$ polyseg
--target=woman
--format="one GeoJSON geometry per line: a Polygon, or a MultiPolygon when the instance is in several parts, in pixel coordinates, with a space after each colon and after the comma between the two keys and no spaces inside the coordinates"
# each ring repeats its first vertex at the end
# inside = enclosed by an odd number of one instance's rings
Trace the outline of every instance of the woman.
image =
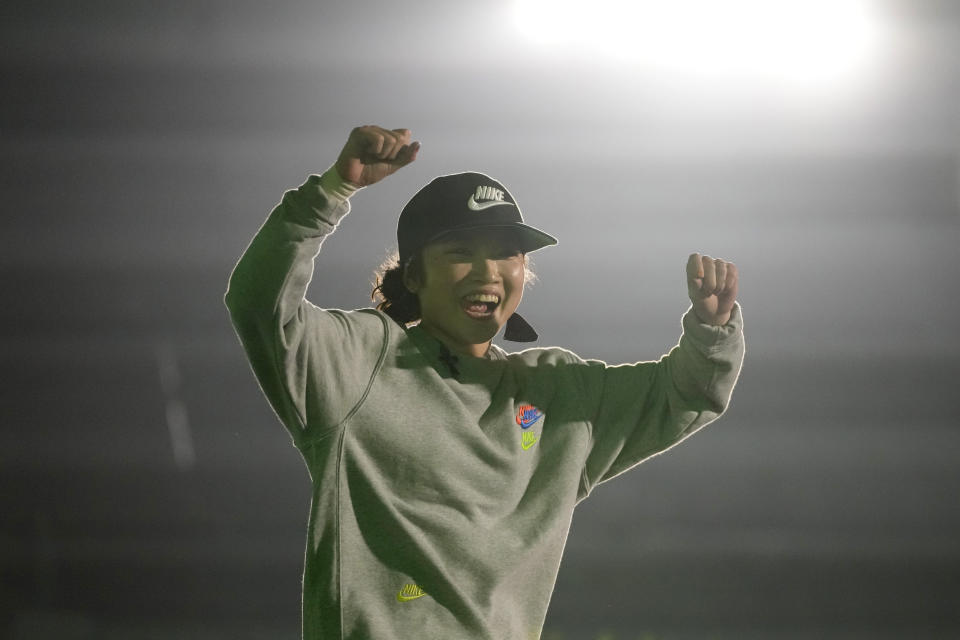
{"type": "Polygon", "coordinates": [[[680,342],[658,361],[612,366],[553,347],[509,353],[490,342],[502,327],[508,340],[535,340],[535,332],[516,312],[527,276],[526,253],[557,242],[553,237],[524,223],[514,198],[502,184],[478,172],[441,176],[423,188],[404,207],[398,223],[399,261],[383,273],[375,292],[383,299],[378,308],[347,311],[319,308],[303,299],[320,245],[350,210],[349,197],[415,160],[420,147],[405,129],[355,128],[333,167],[285,194],[237,263],[224,301],[262,389],[307,463],[313,488],[303,583],[303,636],[308,639],[373,638],[539,638],[575,506],[597,486],[687,437],[725,412],[743,361],[742,319],[736,298],[738,277],[734,264],[692,253],[686,267],[691,306],[683,316],[680,342]]]}

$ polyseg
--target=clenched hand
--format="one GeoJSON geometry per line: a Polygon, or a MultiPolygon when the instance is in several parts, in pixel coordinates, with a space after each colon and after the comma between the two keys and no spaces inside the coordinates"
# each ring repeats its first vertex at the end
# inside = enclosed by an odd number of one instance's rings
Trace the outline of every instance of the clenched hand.
{"type": "Polygon", "coordinates": [[[689,256],[686,269],[688,293],[695,313],[703,323],[714,325],[723,325],[728,323],[738,290],[738,271],[734,263],[694,253],[689,256]]]}
{"type": "Polygon", "coordinates": [[[342,179],[357,186],[362,187],[376,183],[402,167],[414,161],[420,148],[420,142],[410,142],[411,134],[410,129],[396,129],[390,130],[374,125],[367,125],[353,129],[335,164],[337,171],[342,179]]]}

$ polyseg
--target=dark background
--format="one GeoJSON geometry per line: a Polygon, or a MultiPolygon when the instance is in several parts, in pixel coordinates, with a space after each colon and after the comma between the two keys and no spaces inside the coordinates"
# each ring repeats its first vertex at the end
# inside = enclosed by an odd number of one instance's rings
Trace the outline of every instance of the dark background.
{"type": "Polygon", "coordinates": [[[867,65],[839,83],[787,88],[763,78],[711,78],[708,54],[698,75],[529,44],[508,20],[508,3],[271,2],[6,2],[0,10],[0,377],[0,631],[6,638],[296,638],[309,492],[307,470],[256,385],[221,301],[232,266],[283,192],[331,165],[353,125],[410,127],[424,145],[417,163],[353,199],[353,211],[322,251],[307,298],[323,307],[367,307],[372,271],[393,244],[396,217],[406,198],[435,175],[474,168],[508,184],[530,222],[561,238],[559,246],[533,254],[539,281],[526,294],[522,309],[547,344],[614,362],[656,359],[676,343],[687,306],[683,267],[693,251],[737,262],[747,342],[746,362],[727,414],[695,438],[599,488],[576,512],[545,629],[544,640],[670,638],[944,638],[960,635],[960,435],[957,423],[960,370],[960,4],[928,0],[871,2],[886,31],[867,65]]]}

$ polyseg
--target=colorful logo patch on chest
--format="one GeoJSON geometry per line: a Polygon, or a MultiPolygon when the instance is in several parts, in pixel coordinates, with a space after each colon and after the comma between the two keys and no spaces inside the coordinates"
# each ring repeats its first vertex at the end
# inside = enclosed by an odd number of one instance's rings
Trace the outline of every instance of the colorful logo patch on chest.
{"type": "Polygon", "coordinates": [[[520,405],[516,417],[516,422],[521,428],[526,429],[536,423],[539,419],[543,417],[543,413],[537,408],[531,405],[520,405]]]}
{"type": "Polygon", "coordinates": [[[543,412],[539,409],[532,405],[520,405],[515,417],[516,423],[522,428],[521,437],[521,445],[524,450],[530,449],[539,439],[540,435],[530,428],[541,420],[544,416],[543,412]]]}

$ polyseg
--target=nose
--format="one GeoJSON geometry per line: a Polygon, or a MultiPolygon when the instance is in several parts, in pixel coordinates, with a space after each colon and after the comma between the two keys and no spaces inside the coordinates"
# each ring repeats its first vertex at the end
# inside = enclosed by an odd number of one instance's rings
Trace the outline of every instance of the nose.
{"type": "Polygon", "coordinates": [[[478,278],[485,282],[495,282],[499,281],[499,266],[498,261],[491,257],[480,255],[475,260],[473,270],[478,278]]]}

